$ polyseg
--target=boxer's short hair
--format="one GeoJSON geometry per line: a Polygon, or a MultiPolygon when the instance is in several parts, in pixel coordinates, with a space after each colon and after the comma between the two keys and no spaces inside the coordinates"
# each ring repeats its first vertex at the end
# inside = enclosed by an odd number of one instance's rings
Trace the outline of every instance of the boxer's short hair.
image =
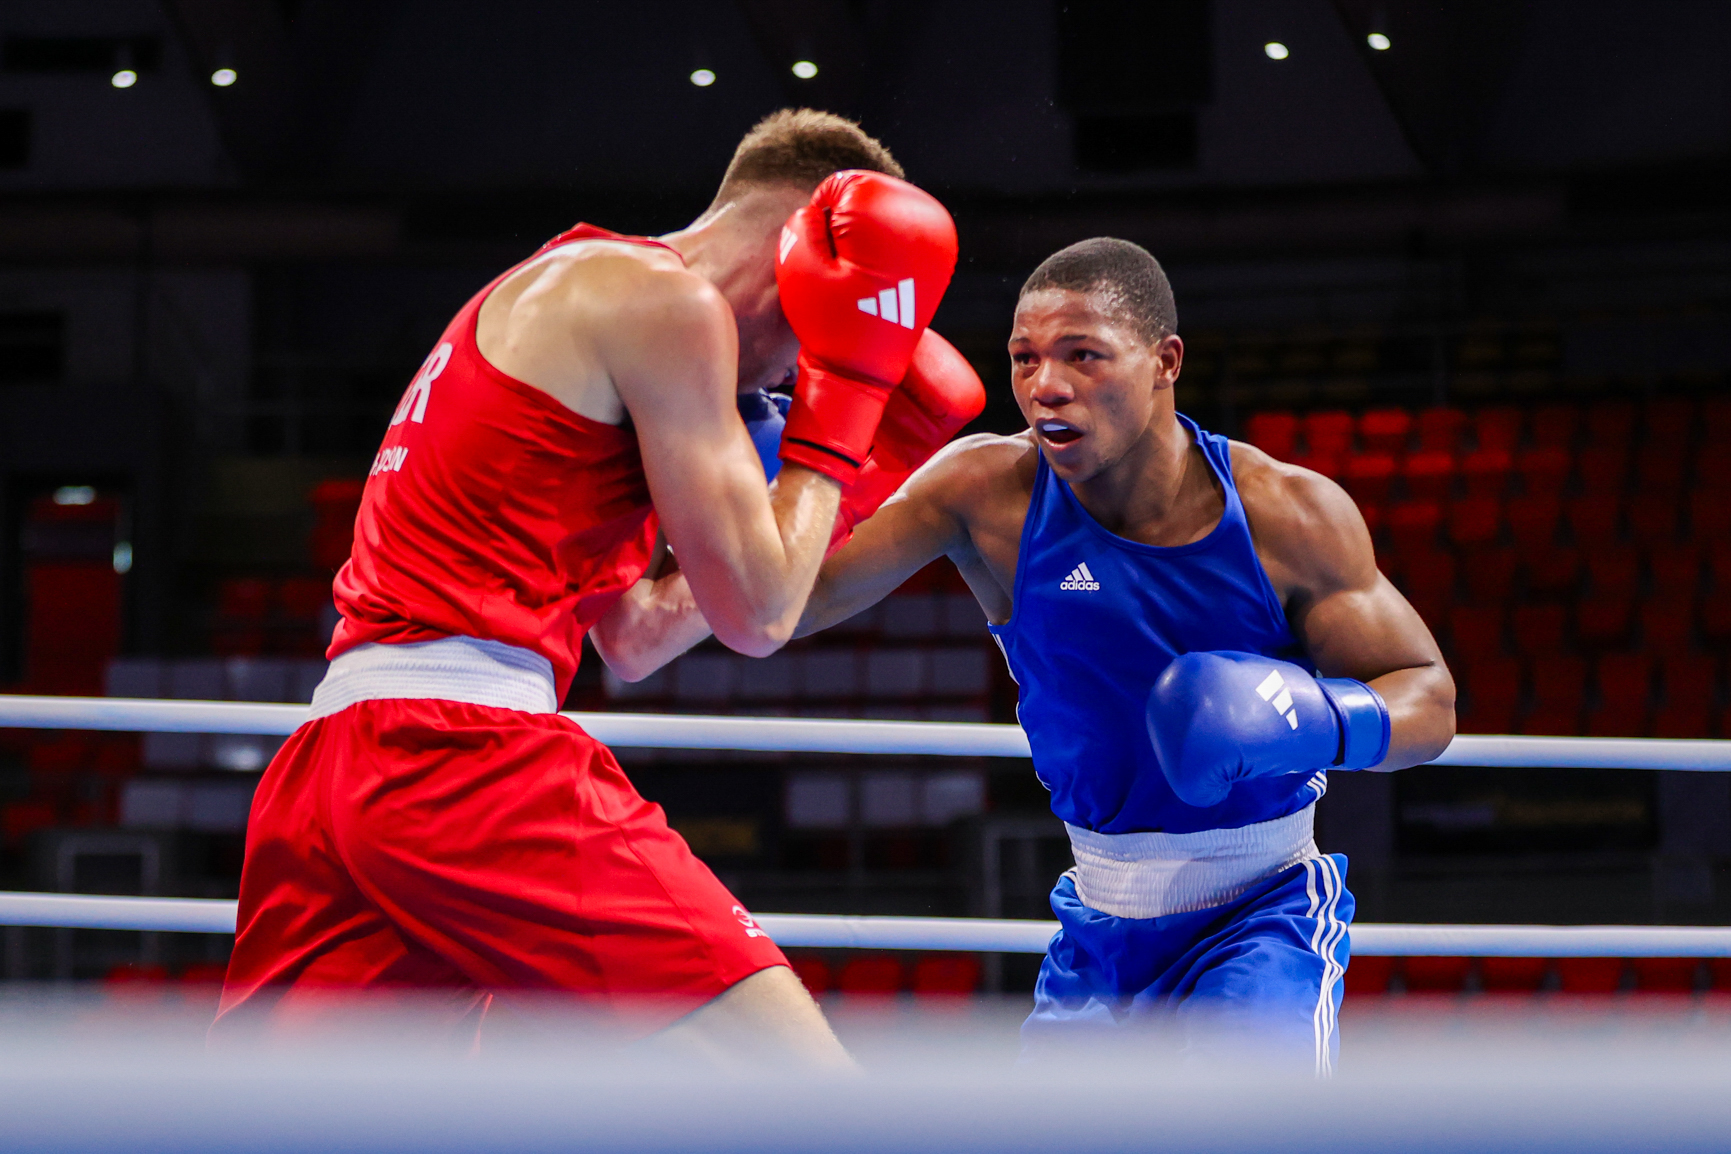
{"type": "Polygon", "coordinates": [[[809,192],[835,171],[861,169],[903,178],[905,172],[884,145],[864,132],[857,123],[834,114],[805,108],[777,110],[757,123],[740,142],[727,169],[716,197],[718,203],[729,198],[739,187],[749,185],[793,185],[809,192]]]}
{"type": "Polygon", "coordinates": [[[1155,257],[1139,245],[1118,238],[1096,237],[1073,244],[1048,257],[1035,269],[1022,288],[1017,301],[1031,293],[1051,289],[1104,293],[1111,298],[1112,308],[1130,321],[1140,334],[1151,343],[1177,331],[1177,317],[1172,290],[1165,272],[1155,257]]]}

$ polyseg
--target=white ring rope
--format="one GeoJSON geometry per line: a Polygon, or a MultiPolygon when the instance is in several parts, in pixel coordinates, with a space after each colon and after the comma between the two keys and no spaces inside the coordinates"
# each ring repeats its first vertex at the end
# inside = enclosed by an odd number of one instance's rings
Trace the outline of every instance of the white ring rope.
{"type": "MultiPolygon", "coordinates": [[[[1031,755],[1025,734],[1015,725],[572,712],[565,714],[603,743],[622,747],[862,754],[969,756],[1025,758],[1031,755]]],[[[238,734],[286,736],[306,720],[305,705],[147,699],[0,695],[0,727],[238,734]]],[[[1461,735],[1431,764],[1497,767],[1610,768],[1731,772],[1731,741],[1712,740],[1461,735]]]]}
{"type": "MultiPolygon", "coordinates": [[[[1412,956],[1644,957],[1731,957],[1731,927],[1358,924],[1350,929],[1353,955],[1412,956]]],[[[1058,923],[1049,921],[788,914],[760,914],[754,920],[784,947],[1044,953],[1058,923]]],[[[237,902],[211,899],[151,898],[0,892],[0,925],[233,934],[237,902]]]]}
{"type": "MultiPolygon", "coordinates": [[[[1029,757],[1028,742],[1020,727],[1009,725],[601,713],[566,713],[601,742],[616,746],[823,753],[1029,757]]],[[[1363,956],[1660,956],[1731,957],[1731,928],[1586,926],[1511,926],[1362,924],[1352,928],[1352,951],[1363,956]]],[[[307,719],[305,705],[197,701],[0,695],[0,727],[287,736],[307,719]]],[[[764,914],[756,919],[783,946],[1043,953],[1058,923],[1041,921],[764,914]]],[[[1433,765],[1731,771],[1731,740],[1459,736],[1433,765]]],[[[0,925],[233,934],[237,903],[210,899],[104,897],[0,892],[0,925]]]]}

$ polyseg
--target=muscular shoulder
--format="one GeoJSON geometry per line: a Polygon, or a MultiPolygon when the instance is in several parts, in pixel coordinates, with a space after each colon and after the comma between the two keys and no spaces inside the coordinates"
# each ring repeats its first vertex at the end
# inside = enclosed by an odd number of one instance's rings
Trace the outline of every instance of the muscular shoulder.
{"type": "Polygon", "coordinates": [[[1276,583],[1316,591],[1360,587],[1375,579],[1374,550],[1364,520],[1352,498],[1335,482],[1309,469],[1279,461],[1252,446],[1234,441],[1231,445],[1233,475],[1258,550],[1276,583]]]}
{"type": "Polygon", "coordinates": [[[943,447],[916,475],[918,488],[953,511],[966,515],[1011,500],[1017,509],[1025,507],[1037,466],[1038,449],[1027,432],[1007,436],[983,433],[961,438],[943,447]]]}

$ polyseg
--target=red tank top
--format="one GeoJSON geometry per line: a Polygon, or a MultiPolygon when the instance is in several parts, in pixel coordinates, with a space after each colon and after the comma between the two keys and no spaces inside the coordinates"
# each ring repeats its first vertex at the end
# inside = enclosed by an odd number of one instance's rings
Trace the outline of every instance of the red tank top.
{"type": "MultiPolygon", "coordinates": [[[[333,586],[340,619],[327,655],[332,658],[364,642],[406,643],[459,635],[494,640],[540,653],[551,661],[561,701],[577,669],[583,635],[646,570],[657,527],[632,427],[611,426],[583,417],[541,390],[502,373],[484,358],[476,345],[477,314],[488,294],[520,264],[490,283],[461,309],[408,387],[375,458],[357,517],[352,554],[333,586]]],[[[600,239],[666,247],[657,242],[581,224],[549,241],[540,251],[576,241],[600,239]]]]}

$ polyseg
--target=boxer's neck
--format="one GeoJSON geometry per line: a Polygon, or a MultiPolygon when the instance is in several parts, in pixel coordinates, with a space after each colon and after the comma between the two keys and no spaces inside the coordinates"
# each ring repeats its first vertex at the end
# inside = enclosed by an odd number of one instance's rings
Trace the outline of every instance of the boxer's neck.
{"type": "Polygon", "coordinates": [[[715,205],[685,229],[658,238],[681,254],[689,270],[714,283],[737,313],[758,306],[766,284],[773,287],[775,247],[783,222],[809,198],[809,193],[792,187],[749,187],[738,196],[715,205]]]}

